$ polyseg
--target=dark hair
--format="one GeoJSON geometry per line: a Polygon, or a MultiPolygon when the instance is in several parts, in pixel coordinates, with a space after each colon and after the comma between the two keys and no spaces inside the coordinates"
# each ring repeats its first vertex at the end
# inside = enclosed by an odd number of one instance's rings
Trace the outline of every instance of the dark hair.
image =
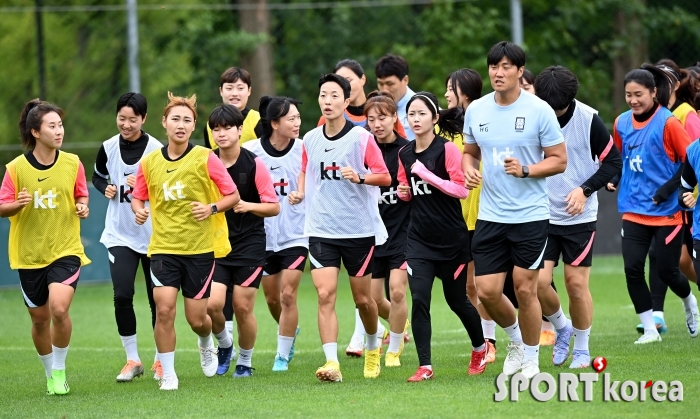
{"type": "Polygon", "coordinates": [[[336,83],[341,87],[343,91],[344,99],[348,99],[350,97],[351,87],[350,83],[344,78],[334,73],[329,73],[322,76],[319,80],[318,86],[319,90],[323,84],[328,82],[332,82],[336,83]]]}
{"type": "Polygon", "coordinates": [[[31,130],[40,131],[43,118],[46,114],[53,112],[57,113],[63,119],[63,110],[56,105],[36,98],[31,100],[25,104],[20,116],[19,125],[18,123],[22,143],[25,149],[32,150],[36,147],[36,140],[31,130]]]}
{"type": "Polygon", "coordinates": [[[344,67],[349,69],[356,74],[358,78],[362,78],[365,74],[363,69],[359,62],[351,59],[345,59],[338,62],[335,67],[333,72],[336,73],[340,69],[344,67]]]}
{"type": "Polygon", "coordinates": [[[535,79],[535,77],[533,73],[529,70],[528,69],[524,69],[523,73],[520,79],[520,82],[524,81],[529,84],[534,85],[535,79]]]}
{"type": "Polygon", "coordinates": [[[438,129],[438,134],[448,133],[450,138],[463,133],[464,115],[462,109],[458,107],[443,110],[439,110],[439,106],[438,101],[435,95],[426,91],[420,91],[410,98],[406,106],[406,110],[407,114],[410,106],[415,100],[422,100],[430,111],[433,118],[437,115],[439,118],[437,123],[438,129]]]}
{"type": "Polygon", "coordinates": [[[392,115],[397,114],[397,105],[393,98],[389,93],[376,90],[371,92],[370,92],[365,103],[363,112],[366,118],[369,111],[374,108],[378,108],[378,113],[391,116],[392,115]]]}
{"type": "Polygon", "coordinates": [[[645,87],[651,91],[655,88],[657,89],[656,96],[658,103],[667,108],[670,99],[671,89],[670,76],[663,70],[651,64],[645,63],[638,69],[633,70],[626,74],[624,81],[624,87],[631,82],[635,82],[645,87]]]}
{"type": "Polygon", "coordinates": [[[478,72],[472,69],[464,68],[452,72],[446,79],[446,84],[449,83],[455,95],[457,95],[457,89],[471,101],[473,101],[480,98],[483,85],[481,77],[478,72]]]}
{"type": "Polygon", "coordinates": [[[409,74],[409,67],[407,62],[403,57],[396,55],[388,54],[379,59],[375,66],[375,74],[377,78],[386,78],[392,76],[396,76],[400,81],[409,74]]]}
{"type": "Polygon", "coordinates": [[[116,113],[118,114],[120,110],[124,107],[129,107],[133,110],[135,114],[139,115],[143,118],[145,118],[147,114],[147,102],[146,98],[143,94],[139,93],[130,92],[124,94],[118,99],[117,104],[116,113]]]}
{"type": "Polygon", "coordinates": [[[697,92],[692,102],[692,104],[695,110],[696,110],[700,109],[700,91],[698,92],[697,92]]]}
{"type": "Polygon", "coordinates": [[[211,113],[208,120],[208,125],[211,130],[217,127],[227,128],[230,127],[238,127],[243,126],[244,118],[240,110],[234,106],[229,104],[224,104],[216,107],[211,113]]]}
{"type": "Polygon", "coordinates": [[[239,80],[243,82],[250,88],[252,85],[250,73],[244,69],[236,67],[230,67],[221,74],[220,81],[220,88],[226,83],[234,83],[239,80]]]}
{"type": "Polygon", "coordinates": [[[261,123],[263,131],[262,138],[270,138],[273,132],[271,124],[272,121],[276,121],[288,114],[292,105],[298,107],[302,102],[296,100],[288,97],[277,97],[263,96],[260,100],[259,112],[261,117],[261,123]]]}
{"type": "Polygon", "coordinates": [[[513,43],[506,41],[502,41],[492,46],[487,56],[487,66],[496,65],[505,57],[514,65],[518,68],[524,67],[526,62],[526,55],[523,49],[519,46],[513,43]]]}
{"type": "MultiPolygon", "coordinates": [[[[667,71],[670,70],[672,75],[681,83],[676,91],[676,103],[687,103],[692,105],[696,94],[700,89],[700,73],[699,73],[691,68],[687,69],[681,69],[672,59],[662,59],[655,64],[662,69],[667,71]]],[[[675,88],[675,82],[673,87],[675,88]]]]}
{"type": "Polygon", "coordinates": [[[537,77],[534,83],[536,94],[539,98],[548,103],[553,110],[558,111],[565,109],[575,99],[579,85],[577,78],[571,71],[564,67],[560,66],[550,66],[542,71],[537,77]]]}

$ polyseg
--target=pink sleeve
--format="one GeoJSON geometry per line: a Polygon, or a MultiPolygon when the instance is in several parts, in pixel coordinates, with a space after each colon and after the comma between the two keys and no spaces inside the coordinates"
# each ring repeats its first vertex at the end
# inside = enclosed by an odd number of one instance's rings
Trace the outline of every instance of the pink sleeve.
{"type": "Polygon", "coordinates": [[[79,165],[78,172],[74,189],[74,198],[84,197],[88,197],[89,195],[86,180],[85,172],[83,164],[79,160],[79,165]]]}
{"type": "Polygon", "coordinates": [[[132,197],[133,197],[142,201],[146,201],[149,200],[149,196],[147,184],[145,178],[143,171],[143,163],[140,163],[137,169],[136,178],[134,187],[132,191],[132,197]]]}
{"type": "Polygon", "coordinates": [[[262,160],[258,157],[255,158],[256,166],[256,171],[255,182],[259,195],[261,203],[277,203],[279,200],[275,191],[271,177],[267,168],[262,160]]]}
{"type": "Polygon", "coordinates": [[[211,180],[216,184],[223,196],[232,194],[237,190],[237,186],[236,186],[221,160],[212,152],[210,152],[207,163],[207,169],[211,180]]]}
{"type": "Polygon", "coordinates": [[[0,204],[4,204],[14,202],[16,201],[16,189],[11,177],[6,170],[0,189],[0,204]]]}
{"type": "Polygon", "coordinates": [[[372,174],[380,174],[389,173],[383,158],[381,151],[378,146],[372,135],[368,133],[369,139],[368,137],[367,144],[365,150],[364,163],[370,170],[372,174]]]}
{"type": "Polygon", "coordinates": [[[305,147],[305,145],[302,145],[302,155],[301,168],[301,172],[306,173],[307,163],[308,165],[308,159],[305,147]]]}
{"type": "Polygon", "coordinates": [[[686,118],[685,124],[685,128],[690,137],[693,141],[700,138],[700,116],[694,112],[690,112],[686,118]]]}
{"type": "MultiPolygon", "coordinates": [[[[404,169],[404,165],[401,159],[400,153],[403,148],[399,150],[399,161],[398,168],[397,179],[400,185],[407,185],[408,183],[407,177],[404,169]]],[[[401,199],[408,202],[411,198],[411,193],[403,194],[397,191],[397,196],[401,199]]]]}
{"type": "Polygon", "coordinates": [[[448,141],[445,145],[445,167],[451,180],[443,179],[437,176],[425,167],[420,161],[416,161],[412,168],[412,172],[421,177],[424,181],[437,188],[444,193],[452,197],[462,199],[467,198],[468,192],[464,184],[464,175],[461,168],[460,153],[456,145],[448,141]]]}

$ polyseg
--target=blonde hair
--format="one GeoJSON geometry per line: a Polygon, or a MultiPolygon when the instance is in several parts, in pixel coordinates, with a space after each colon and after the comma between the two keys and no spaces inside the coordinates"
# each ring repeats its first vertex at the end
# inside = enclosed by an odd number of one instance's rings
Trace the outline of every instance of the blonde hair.
{"type": "Polygon", "coordinates": [[[169,101],[164,110],[163,117],[167,117],[172,108],[179,106],[183,106],[189,108],[193,113],[194,119],[197,120],[197,111],[196,94],[191,95],[193,96],[187,97],[175,96],[168,90],[168,99],[169,101]]]}

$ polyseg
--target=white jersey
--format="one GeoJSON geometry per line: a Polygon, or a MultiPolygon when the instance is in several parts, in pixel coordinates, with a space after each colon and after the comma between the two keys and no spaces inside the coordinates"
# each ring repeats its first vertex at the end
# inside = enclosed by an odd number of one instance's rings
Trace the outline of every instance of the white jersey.
{"type": "Polygon", "coordinates": [[[280,204],[280,212],[277,216],[264,218],[264,223],[266,238],[266,250],[277,252],[288,248],[301,246],[308,249],[308,239],[304,234],[304,226],[306,201],[296,205],[290,205],[287,195],[292,191],[298,191],[298,178],[301,165],[303,145],[301,139],[293,139],[294,143],[291,149],[283,156],[278,157],[268,154],[263,147],[260,138],[245,142],[242,146],[252,152],[263,161],[269,172],[280,204]]]}
{"type": "Polygon", "coordinates": [[[119,141],[121,136],[116,135],[103,143],[107,158],[107,167],[110,178],[110,183],[117,186],[117,193],[109,202],[106,214],[105,228],[99,241],[108,248],[118,246],[128,247],[138,253],[146,254],[148,249],[152,232],[151,217],[142,225],[136,224],[134,215],[131,206],[131,197],[132,189],[127,185],[126,180],[129,175],[135,176],[141,159],[153,151],[164,147],[159,141],[149,135],[148,143],[140,160],[132,165],[125,164],[121,157],[119,141]]]}
{"type": "MultiPolygon", "coordinates": [[[[372,143],[376,148],[376,143],[372,135],[365,129],[354,126],[346,135],[331,141],[324,134],[323,125],[308,132],[304,137],[304,143],[307,159],[305,182],[305,199],[307,207],[304,232],[307,237],[336,238],[352,238],[375,237],[376,246],[386,242],[388,235],[380,216],[377,203],[380,197],[380,187],[352,183],[341,176],[341,168],[348,166],[358,173],[367,175],[371,172],[365,165],[368,143],[372,143]]],[[[382,164],[381,152],[377,149],[382,164]]]]}
{"type": "Polygon", "coordinates": [[[586,201],[583,213],[573,217],[568,214],[565,209],[567,205],[564,198],[574,189],[579,187],[599,169],[599,159],[593,160],[590,142],[590,132],[593,116],[597,114],[596,110],[576,100],[573,116],[562,129],[565,140],[567,156],[567,166],[565,172],[547,178],[547,188],[550,205],[550,223],[558,225],[574,225],[584,223],[593,222],[597,220],[598,205],[597,192],[593,193],[586,201]]]}

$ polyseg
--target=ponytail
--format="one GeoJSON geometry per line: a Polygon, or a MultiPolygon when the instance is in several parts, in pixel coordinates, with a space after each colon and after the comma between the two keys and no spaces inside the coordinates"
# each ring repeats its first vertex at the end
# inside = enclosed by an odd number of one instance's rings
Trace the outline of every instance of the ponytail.
{"type": "Polygon", "coordinates": [[[656,87],[656,97],[657,101],[661,106],[668,107],[670,99],[672,87],[675,87],[675,80],[672,74],[667,72],[651,64],[644,63],[640,69],[631,70],[625,77],[624,82],[625,87],[629,82],[635,82],[646,87],[652,92],[656,87]]]}
{"type": "Polygon", "coordinates": [[[463,130],[464,117],[462,109],[459,107],[448,109],[440,110],[436,96],[429,92],[423,91],[417,93],[409,99],[405,109],[407,113],[412,102],[416,100],[420,100],[424,102],[429,110],[433,118],[439,117],[436,125],[438,128],[438,134],[442,135],[446,134],[451,138],[461,134],[463,130]]]}
{"type": "Polygon", "coordinates": [[[36,139],[32,133],[32,130],[36,131],[40,131],[43,118],[46,114],[53,112],[57,113],[63,119],[63,112],[61,108],[51,103],[35,98],[26,103],[21,113],[18,126],[21,136],[21,142],[26,150],[33,150],[36,145],[36,139]]]}

